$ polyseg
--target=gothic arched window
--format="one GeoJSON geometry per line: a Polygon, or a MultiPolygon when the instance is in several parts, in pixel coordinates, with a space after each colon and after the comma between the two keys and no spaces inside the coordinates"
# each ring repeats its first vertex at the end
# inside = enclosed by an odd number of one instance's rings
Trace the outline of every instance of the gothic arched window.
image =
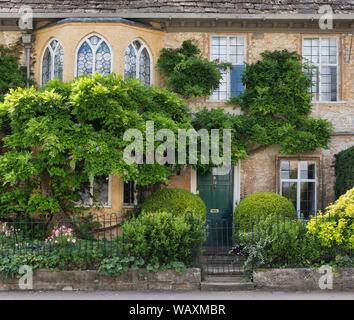
{"type": "Polygon", "coordinates": [[[84,74],[88,75],[92,74],[96,72],[101,73],[107,75],[111,73],[112,65],[112,55],[110,47],[107,41],[98,35],[90,35],[82,42],[77,52],[76,63],[76,74],[78,77],[84,74]]]}
{"type": "Polygon", "coordinates": [[[145,85],[147,86],[151,84],[151,59],[150,54],[145,44],[140,40],[134,40],[128,47],[125,52],[125,56],[124,75],[126,79],[137,78],[145,85]]]}
{"type": "Polygon", "coordinates": [[[61,45],[56,39],[50,41],[50,42],[45,48],[42,60],[42,64],[41,85],[43,85],[50,80],[56,79],[62,80],[63,76],[63,60],[64,56],[63,49],[61,45]]]}

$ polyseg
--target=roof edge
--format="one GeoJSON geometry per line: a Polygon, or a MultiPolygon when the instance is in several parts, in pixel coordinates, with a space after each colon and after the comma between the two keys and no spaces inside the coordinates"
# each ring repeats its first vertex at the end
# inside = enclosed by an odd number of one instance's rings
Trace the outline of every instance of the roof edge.
{"type": "Polygon", "coordinates": [[[36,28],[36,30],[39,30],[47,28],[58,25],[60,25],[68,23],[121,23],[133,26],[159,31],[161,31],[161,30],[150,25],[125,19],[123,18],[115,17],[117,18],[65,18],[61,20],[36,28]]]}
{"type": "MultiPolygon", "coordinates": [[[[276,14],[235,14],[213,13],[155,13],[145,12],[127,11],[121,12],[117,11],[116,13],[78,13],[80,12],[72,13],[53,12],[39,13],[33,12],[33,18],[36,19],[83,18],[111,18],[134,19],[149,19],[157,18],[176,19],[180,18],[187,19],[255,19],[278,20],[315,20],[319,19],[324,15],[320,14],[300,14],[295,13],[289,14],[282,13],[276,14]]],[[[333,20],[354,20],[354,13],[352,14],[333,14],[333,20]]],[[[0,18],[3,19],[20,18],[20,13],[8,13],[0,12],[0,18]]]]}

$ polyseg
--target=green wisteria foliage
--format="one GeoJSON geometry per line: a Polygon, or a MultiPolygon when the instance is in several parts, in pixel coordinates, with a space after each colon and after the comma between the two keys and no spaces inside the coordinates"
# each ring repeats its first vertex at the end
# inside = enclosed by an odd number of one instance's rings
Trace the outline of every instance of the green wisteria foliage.
{"type": "Polygon", "coordinates": [[[261,54],[263,59],[251,64],[247,64],[243,77],[245,88],[244,92],[238,97],[232,96],[228,103],[241,108],[243,117],[247,117],[243,132],[247,137],[248,143],[264,146],[279,145],[281,154],[298,154],[302,152],[315,151],[317,147],[327,148],[330,138],[332,126],[329,121],[322,119],[315,119],[310,116],[312,106],[311,102],[312,96],[309,92],[312,82],[304,70],[313,68],[302,61],[302,57],[295,52],[284,51],[266,51],[261,54]]]}
{"type": "MultiPolygon", "coordinates": [[[[137,185],[145,186],[157,183],[167,183],[171,173],[187,169],[185,164],[137,163],[128,164],[123,158],[124,149],[134,141],[134,137],[129,141],[123,138],[128,129],[139,129],[143,138],[143,157],[146,159],[147,121],[154,121],[154,133],[164,128],[173,131],[176,157],[178,161],[178,133],[180,129],[210,130],[215,129],[228,129],[231,133],[231,165],[236,164],[239,159],[246,159],[256,148],[279,145],[281,153],[290,154],[312,151],[319,147],[326,148],[330,140],[331,124],[326,120],[311,118],[311,96],[308,92],[311,82],[303,70],[307,66],[302,63],[299,55],[285,51],[275,51],[262,53],[263,60],[247,65],[243,78],[246,89],[239,97],[232,97],[228,103],[241,107],[242,114],[231,114],[222,109],[203,109],[192,116],[183,100],[176,94],[165,89],[144,86],[136,79],[126,81],[113,73],[107,77],[101,75],[83,76],[67,84],[57,80],[51,81],[43,88],[12,89],[0,106],[0,119],[9,128],[7,136],[3,138],[5,149],[0,157],[0,215],[27,214],[39,214],[50,216],[60,213],[69,216],[83,209],[75,205],[80,199],[78,191],[83,182],[92,181],[95,176],[116,174],[126,181],[136,180],[137,185]]],[[[211,162],[202,164],[201,143],[199,138],[196,169],[209,170],[216,166],[211,162]]],[[[154,141],[154,150],[165,141],[154,141]]],[[[220,130],[219,141],[222,146],[223,134],[220,130]]],[[[222,147],[218,151],[221,157],[224,151],[222,147]]]]}
{"type": "Polygon", "coordinates": [[[0,109],[2,118],[8,118],[12,132],[3,139],[7,150],[0,158],[0,177],[2,184],[0,200],[0,211],[2,215],[17,213],[52,215],[58,213],[69,215],[80,210],[75,204],[79,199],[79,188],[82,183],[100,175],[116,174],[122,177],[124,181],[136,180],[138,185],[148,185],[160,182],[166,182],[173,170],[178,170],[177,166],[157,164],[128,164],[122,160],[124,147],[132,142],[123,140],[124,131],[133,127],[144,132],[147,120],[154,120],[155,130],[167,128],[175,132],[179,129],[191,127],[191,119],[185,104],[177,95],[166,90],[153,87],[145,87],[137,80],[124,81],[121,77],[113,74],[107,77],[96,74],[92,76],[84,76],[67,84],[56,80],[49,82],[46,87],[38,90],[34,88],[12,90],[6,97],[0,109]]]}

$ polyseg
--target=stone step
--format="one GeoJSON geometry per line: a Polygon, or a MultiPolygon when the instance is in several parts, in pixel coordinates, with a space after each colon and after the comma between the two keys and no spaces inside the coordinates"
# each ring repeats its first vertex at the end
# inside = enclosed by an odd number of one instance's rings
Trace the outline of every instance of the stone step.
{"type": "Polygon", "coordinates": [[[223,282],[238,283],[243,282],[244,278],[244,276],[243,275],[227,276],[220,276],[208,275],[205,279],[206,282],[223,282]]]}
{"type": "Polygon", "coordinates": [[[205,282],[201,282],[201,291],[246,291],[253,290],[256,288],[255,287],[254,283],[250,282],[213,282],[203,281],[205,282]]]}
{"type": "Polygon", "coordinates": [[[200,260],[202,263],[215,264],[243,264],[246,259],[245,257],[238,256],[232,257],[228,257],[210,256],[205,256],[200,259],[200,260]]]}
{"type": "Polygon", "coordinates": [[[207,267],[209,268],[204,268],[205,273],[210,276],[243,276],[244,274],[244,270],[242,269],[231,269],[223,268],[207,267]]]}
{"type": "Polygon", "coordinates": [[[243,265],[244,263],[244,261],[232,261],[216,260],[206,260],[201,262],[204,264],[211,264],[215,265],[215,264],[232,265],[243,265]]]}

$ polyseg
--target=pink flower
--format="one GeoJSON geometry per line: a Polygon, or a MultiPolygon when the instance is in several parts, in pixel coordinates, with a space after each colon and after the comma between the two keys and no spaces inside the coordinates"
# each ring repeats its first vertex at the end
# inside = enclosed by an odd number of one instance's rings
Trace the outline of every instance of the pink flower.
{"type": "Polygon", "coordinates": [[[76,243],[76,239],[72,239],[72,243],[76,243]]]}

